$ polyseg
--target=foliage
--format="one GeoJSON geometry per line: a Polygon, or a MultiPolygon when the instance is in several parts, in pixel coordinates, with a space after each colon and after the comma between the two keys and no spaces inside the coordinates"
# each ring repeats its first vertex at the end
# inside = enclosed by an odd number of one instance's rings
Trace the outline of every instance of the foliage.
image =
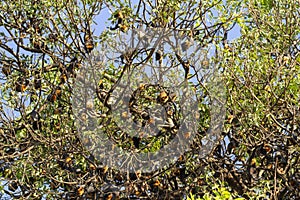
{"type": "MultiPolygon", "coordinates": [[[[116,1],[76,0],[72,1],[24,0],[17,1],[3,0],[0,4],[0,69],[1,94],[0,117],[0,190],[3,198],[52,199],[180,199],[186,197],[190,199],[299,199],[300,189],[300,126],[300,76],[300,23],[299,18],[300,2],[296,0],[208,1],[167,0],[149,1],[145,0],[133,1],[116,1]],[[203,136],[208,129],[209,109],[204,103],[199,105],[199,129],[192,145],[192,150],[179,157],[176,162],[152,173],[124,173],[117,169],[108,167],[94,157],[83,144],[90,141],[83,141],[75,124],[76,119],[84,120],[86,115],[75,116],[72,111],[72,93],[76,79],[81,76],[79,72],[92,50],[122,34],[140,26],[158,28],[168,28],[190,36],[202,47],[212,43],[215,47],[215,53],[212,59],[217,65],[227,89],[226,116],[220,142],[208,156],[203,158],[198,153],[203,136]],[[231,39],[237,29],[241,34],[235,39],[231,39]],[[99,34],[98,28],[108,26],[99,34]]],[[[155,151],[163,146],[164,139],[153,138],[141,141],[122,133],[112,123],[104,127],[107,134],[115,138],[116,144],[125,149],[141,149],[146,152],[155,151]]],[[[111,90],[126,69],[121,62],[119,66],[114,65],[106,66],[102,73],[103,80],[97,84],[104,91],[111,90]]],[[[107,93],[92,104],[103,112],[103,124],[111,120],[104,117],[110,110],[107,93]]],[[[209,98],[200,83],[195,88],[201,99],[209,98]]],[[[143,96],[157,97],[162,93],[156,89],[150,88],[143,96]]],[[[184,72],[175,73],[174,77],[184,77],[184,72]]],[[[185,77],[191,81],[193,76],[191,71],[185,77]]],[[[139,107],[151,103],[137,101],[139,107]]],[[[167,130],[163,136],[171,136],[167,130]]],[[[173,56],[174,60],[180,65],[180,61],[173,56]]],[[[141,121],[142,117],[136,114],[136,118],[141,121]]]]}

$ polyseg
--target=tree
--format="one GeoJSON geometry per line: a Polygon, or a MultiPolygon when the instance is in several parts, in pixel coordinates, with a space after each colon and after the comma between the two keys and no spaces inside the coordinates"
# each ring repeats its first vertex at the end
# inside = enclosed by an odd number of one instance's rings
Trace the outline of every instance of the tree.
{"type": "MultiPolygon", "coordinates": [[[[194,196],[203,199],[298,199],[300,191],[299,152],[299,76],[300,66],[299,47],[300,42],[299,1],[290,0],[280,1],[188,1],[184,0],[138,1],[96,1],[92,0],[72,1],[16,1],[5,0],[0,3],[1,102],[0,135],[0,162],[1,190],[3,198],[56,199],[181,199],[194,196]],[[199,104],[194,114],[197,125],[197,131],[189,150],[169,164],[150,172],[136,170],[126,172],[106,164],[89,149],[97,139],[89,136],[91,124],[83,126],[85,121],[91,116],[98,116],[94,123],[103,125],[103,132],[113,140],[115,145],[125,151],[155,152],[163,147],[176,136],[177,119],[184,117],[179,111],[183,108],[179,100],[183,96],[171,94],[171,88],[143,83],[127,98],[130,105],[130,115],[136,124],[150,123],[151,117],[142,106],[147,106],[152,109],[153,102],[166,109],[172,107],[165,120],[168,126],[159,129],[158,136],[146,138],[131,136],[115,125],[129,116],[122,111],[118,117],[112,117],[114,89],[122,84],[118,81],[129,72],[140,74],[138,70],[150,61],[160,66],[169,60],[173,74],[170,79],[180,79],[196,91],[199,104]],[[210,68],[214,64],[226,89],[226,116],[218,142],[208,156],[202,157],[198,152],[205,147],[204,139],[211,127],[213,98],[220,92],[202,83],[191,63],[176,52],[166,53],[165,49],[147,49],[146,45],[139,49],[125,50],[126,54],[118,55],[115,61],[104,67],[102,60],[93,59],[101,69],[95,72],[101,79],[95,79],[94,100],[76,94],[78,85],[89,77],[82,71],[90,60],[97,57],[104,44],[112,44],[118,37],[132,32],[146,44],[148,33],[133,31],[146,30],[173,30],[184,40],[179,46],[184,53],[191,47],[191,40],[198,47],[205,50],[210,44],[215,48],[212,56],[204,57],[201,61],[201,68],[210,68]],[[108,26],[101,34],[96,33],[97,26],[105,26],[105,20],[95,20],[109,12],[108,26]],[[238,27],[241,36],[233,40],[231,36],[238,27]],[[79,129],[78,122],[82,125],[79,129]]],[[[105,49],[117,48],[112,45],[105,49]]],[[[190,138],[186,132],[183,137],[190,138]]]]}

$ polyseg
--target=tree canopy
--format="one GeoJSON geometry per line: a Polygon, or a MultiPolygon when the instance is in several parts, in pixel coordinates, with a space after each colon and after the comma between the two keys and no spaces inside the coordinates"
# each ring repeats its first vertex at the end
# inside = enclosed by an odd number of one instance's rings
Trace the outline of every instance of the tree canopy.
{"type": "Polygon", "coordinates": [[[300,106],[300,2],[296,0],[206,1],[169,0],[103,1],[88,0],[60,1],[36,0],[2,0],[0,4],[0,80],[1,84],[0,125],[0,199],[208,199],[300,199],[300,106]],[[104,162],[104,157],[113,157],[107,149],[92,150],[99,140],[101,134],[110,139],[112,152],[116,147],[124,152],[144,153],[151,155],[168,145],[175,138],[181,134],[179,142],[192,138],[185,152],[163,166],[149,161],[145,166],[158,166],[157,170],[121,170],[122,162],[117,168],[104,162]],[[165,43],[172,44],[173,52],[160,46],[147,48],[154,37],[172,31],[176,45],[165,36],[165,43]],[[157,70],[168,71],[168,78],[160,77],[155,85],[145,80],[148,65],[155,65],[157,70]],[[121,88],[125,85],[120,80],[130,74],[139,82],[125,94],[115,93],[117,87],[121,88]],[[143,45],[138,49],[125,49],[131,45],[121,38],[132,33],[143,45]],[[151,137],[144,137],[140,127],[155,127],[159,134],[151,137]],[[134,137],[128,132],[126,120],[130,119],[135,126],[134,137]],[[110,62],[101,58],[101,52],[111,53],[110,62]],[[190,110],[183,105],[189,100],[197,105],[190,110]],[[128,111],[117,107],[122,101],[129,104],[128,111]],[[178,127],[183,117],[187,123],[184,131],[178,127]],[[162,124],[157,125],[154,117],[159,115],[163,117],[162,124]],[[213,74],[214,86],[204,81],[213,74]],[[87,73],[86,68],[92,62],[95,71],[87,73]],[[179,81],[180,91],[172,91],[179,81]],[[189,96],[183,85],[196,96],[189,96]],[[179,53],[189,53],[190,57],[184,57],[179,53]],[[214,144],[208,143],[206,138],[213,139],[214,144]],[[102,129],[98,136],[95,129],[102,129]]]}

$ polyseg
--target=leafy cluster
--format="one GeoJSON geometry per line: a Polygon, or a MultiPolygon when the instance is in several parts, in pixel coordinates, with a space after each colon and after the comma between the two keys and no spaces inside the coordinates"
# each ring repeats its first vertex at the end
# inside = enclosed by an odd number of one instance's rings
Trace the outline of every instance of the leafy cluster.
{"type": "MultiPolygon", "coordinates": [[[[300,114],[300,27],[300,2],[295,0],[216,1],[179,0],[99,1],[91,0],[59,1],[38,0],[28,1],[5,0],[0,2],[0,92],[1,96],[0,113],[0,199],[22,198],[34,199],[217,199],[299,199],[300,189],[300,114]],[[155,152],[172,138],[172,132],[176,127],[176,119],[180,118],[178,101],[164,100],[173,98],[170,91],[162,87],[140,84],[140,94],[134,93],[129,102],[137,108],[130,111],[134,121],[142,124],[151,122],[151,117],[145,115],[144,108],[158,102],[164,105],[168,102],[173,106],[170,113],[174,129],[168,128],[163,129],[162,136],[143,139],[133,137],[118,128],[114,120],[108,117],[112,110],[110,101],[113,89],[127,70],[134,70],[148,62],[160,64],[167,59],[171,60],[171,68],[181,68],[172,78],[181,78],[188,82],[197,93],[200,101],[197,113],[198,132],[191,145],[191,150],[180,156],[177,161],[156,171],[145,173],[141,171],[125,172],[106,165],[86,148],[87,144],[92,144],[96,138],[88,137],[80,138],[81,131],[76,125],[76,121],[84,123],[89,115],[96,116],[104,131],[120,148],[155,152]],[[198,151],[202,146],[201,140],[209,129],[210,113],[208,102],[213,98],[205,85],[195,75],[193,68],[178,56],[151,49],[143,52],[147,56],[137,65],[133,64],[136,52],[126,55],[120,55],[119,61],[102,67],[100,72],[102,79],[97,81],[97,99],[83,99],[82,103],[85,110],[78,116],[73,113],[72,103],[76,81],[88,78],[79,72],[94,50],[100,45],[115,38],[121,34],[140,27],[167,28],[189,36],[202,48],[212,43],[215,47],[214,54],[209,60],[217,66],[227,90],[226,117],[220,141],[209,155],[203,158],[198,151]],[[99,27],[108,26],[99,34],[99,27]],[[90,112],[96,107],[100,112],[90,112]],[[237,39],[231,39],[238,33],[237,39]]],[[[184,50],[189,49],[189,43],[185,43],[180,46],[184,50]]],[[[205,69],[210,63],[204,59],[202,64],[205,69]]],[[[129,113],[120,113],[120,119],[126,118],[129,113]]],[[[92,132],[85,131],[86,136],[92,132]]]]}

